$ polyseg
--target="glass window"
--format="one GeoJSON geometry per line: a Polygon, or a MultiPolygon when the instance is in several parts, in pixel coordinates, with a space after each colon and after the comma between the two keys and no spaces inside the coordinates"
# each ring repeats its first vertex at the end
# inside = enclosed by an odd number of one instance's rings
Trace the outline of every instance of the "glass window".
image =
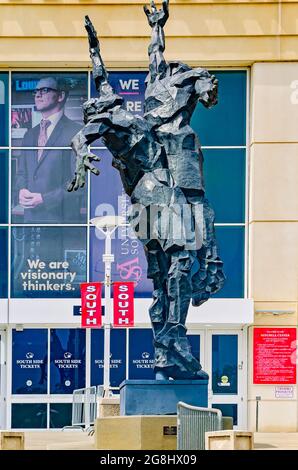
{"type": "MultiPolygon", "coordinates": [[[[219,104],[209,111],[199,103],[192,122],[194,129],[202,139],[205,146],[246,146],[246,71],[215,71],[219,81],[219,104]]],[[[245,149],[222,149],[208,148],[203,151],[205,157],[204,170],[206,185],[206,195],[214,209],[217,223],[232,224],[245,223],[245,168],[246,154],[245,149]]],[[[112,167],[112,157],[106,149],[99,149],[94,152],[102,158],[98,166],[101,172],[99,178],[91,174],[91,187],[90,216],[115,215],[126,215],[131,199],[125,194],[120,177],[116,169],[112,167]]],[[[147,278],[147,264],[141,243],[131,236],[132,232],[122,229],[119,241],[119,230],[113,243],[113,250],[117,262],[112,265],[114,280],[137,280],[136,297],[150,297],[152,292],[152,283],[147,278]]],[[[244,260],[245,232],[244,227],[217,227],[218,244],[221,255],[224,261],[227,278],[225,286],[216,296],[222,298],[240,298],[244,296],[244,260]]],[[[129,101],[134,99],[144,102],[144,73],[139,82],[134,82],[134,73],[126,74],[116,73],[111,80],[117,92],[129,101]]],[[[104,249],[103,236],[97,231],[91,230],[91,243],[90,278],[95,281],[103,278],[103,269],[102,256],[104,249]]],[[[91,93],[96,96],[94,86],[91,93]]]]}
{"type": "Polygon", "coordinates": [[[98,176],[91,174],[91,202],[90,211],[91,209],[90,218],[103,215],[120,215],[120,211],[126,215],[127,210],[127,206],[130,202],[130,198],[124,192],[119,172],[112,165],[112,155],[106,148],[101,150],[95,150],[95,154],[101,158],[101,162],[94,162],[94,164],[100,171],[100,175],[98,176]]]}
{"type": "Polygon", "coordinates": [[[151,329],[133,329],[129,331],[129,379],[145,379],[152,380],[155,378],[153,370],[154,364],[153,334],[151,329]]]}
{"type": "Polygon", "coordinates": [[[43,155],[39,162],[37,154],[38,150],[21,150],[13,150],[11,159],[12,179],[12,223],[54,224],[73,223],[78,224],[87,222],[87,191],[86,186],[82,189],[71,193],[66,190],[73,177],[75,172],[75,159],[71,150],[44,150],[43,155]]]}
{"type": "MultiPolygon", "coordinates": [[[[133,236],[131,236],[131,229],[124,228],[119,229],[112,242],[112,251],[115,257],[116,262],[112,264],[112,277],[113,281],[135,281],[135,297],[150,297],[152,292],[152,281],[147,278],[147,264],[142,244],[133,236]]],[[[92,228],[90,231],[90,281],[99,281],[104,279],[104,265],[102,261],[102,256],[104,252],[104,238],[102,234],[99,230],[92,228]]]]}
{"type": "MultiPolygon", "coordinates": [[[[112,277],[114,281],[135,281],[135,297],[146,297],[151,296],[152,288],[152,281],[147,279],[147,263],[142,245],[138,240],[131,229],[125,228],[117,230],[112,243],[112,249],[117,263],[112,263],[112,277]]],[[[101,157],[101,162],[95,165],[100,169],[101,174],[98,176],[91,175],[91,217],[110,215],[119,215],[126,216],[130,203],[130,199],[123,190],[122,183],[118,171],[112,167],[112,157],[108,150],[96,150],[95,153],[101,157]]],[[[92,281],[103,279],[104,273],[104,266],[102,262],[102,257],[104,250],[104,236],[97,230],[92,229],[91,234],[90,278],[92,281]]]]}
{"type": "Polygon", "coordinates": [[[127,110],[137,114],[142,114],[143,110],[144,99],[145,91],[145,79],[147,75],[147,72],[139,72],[136,71],[132,72],[114,72],[110,73],[109,78],[111,84],[116,93],[122,96],[126,104],[127,110]]]}
{"type": "Polygon", "coordinates": [[[200,362],[200,335],[187,335],[188,338],[190,343],[193,356],[200,362]]]}
{"type": "Polygon", "coordinates": [[[72,73],[52,72],[40,73],[25,72],[12,74],[12,97],[11,120],[11,130],[12,146],[17,147],[69,147],[73,137],[81,129],[83,122],[83,116],[82,103],[87,100],[88,95],[87,90],[88,78],[87,73],[72,73]]]}
{"type": "Polygon", "coordinates": [[[7,228],[0,227],[0,254],[1,252],[0,261],[0,298],[7,298],[8,296],[8,232],[7,228]]]}
{"type": "Polygon", "coordinates": [[[212,335],[212,389],[214,394],[224,395],[229,394],[237,394],[238,390],[238,335],[212,335]]]}
{"type": "Polygon", "coordinates": [[[62,428],[65,426],[70,426],[72,423],[72,404],[70,403],[52,403],[54,404],[50,404],[50,428],[62,428]]]}
{"type": "MultiPolygon", "coordinates": [[[[143,113],[144,100],[145,90],[145,80],[147,73],[145,72],[110,72],[109,75],[109,81],[115,92],[123,98],[127,110],[128,110],[134,114],[142,115],[143,113]]],[[[97,97],[98,93],[95,87],[93,78],[91,75],[91,97],[97,97]]],[[[100,146],[104,145],[99,139],[92,144],[94,146],[100,146]]]]}
{"type": "Polygon", "coordinates": [[[0,223],[4,224],[8,222],[8,179],[9,181],[8,174],[8,156],[7,151],[0,150],[0,198],[1,202],[0,207],[0,223]]]}
{"type": "MultiPolygon", "coordinates": [[[[118,387],[122,381],[126,378],[126,329],[113,329],[111,332],[111,344],[110,367],[110,385],[113,387],[118,387]]],[[[103,384],[104,351],[104,329],[91,329],[91,385],[99,385],[103,384]]]]}
{"type": "Polygon", "coordinates": [[[244,297],[244,261],[245,231],[244,227],[238,226],[218,226],[216,229],[216,234],[220,257],[223,261],[224,265],[224,272],[226,276],[225,286],[213,297],[226,298],[240,298],[244,297]]]}
{"type": "Polygon", "coordinates": [[[232,417],[233,419],[233,425],[236,426],[238,422],[238,409],[237,404],[212,404],[212,408],[213,408],[221,410],[222,414],[222,416],[228,417],[232,417]]]}
{"type": "Polygon", "coordinates": [[[86,229],[77,227],[13,227],[12,232],[12,253],[11,296],[17,298],[59,298],[80,297],[80,283],[86,281],[86,229]]]}
{"type": "Polygon", "coordinates": [[[30,429],[41,428],[39,429],[47,428],[47,404],[43,403],[16,403],[11,405],[11,427],[14,429],[19,429],[21,428],[30,429]]]}
{"type": "MultiPolygon", "coordinates": [[[[136,72],[109,72],[109,82],[117,94],[122,96],[124,100],[129,111],[138,113],[142,115],[144,99],[145,91],[145,79],[147,75],[147,72],[136,72]]],[[[91,97],[97,97],[98,93],[95,87],[94,81],[91,75],[91,97]]]]}
{"type": "Polygon", "coordinates": [[[79,329],[51,329],[50,360],[50,393],[55,394],[72,394],[74,389],[83,388],[85,387],[85,367],[86,339],[85,330],[79,329]]]}
{"type": "Polygon", "coordinates": [[[22,331],[12,330],[12,394],[46,394],[47,390],[48,376],[47,372],[48,358],[48,334],[47,329],[26,329],[22,331]]]}
{"type": "Polygon", "coordinates": [[[215,71],[214,74],[219,79],[218,92],[218,104],[211,109],[206,109],[200,104],[198,104],[194,113],[191,124],[193,128],[198,135],[202,146],[246,146],[246,71],[215,71]]]}
{"type": "Polygon", "coordinates": [[[245,169],[246,149],[204,149],[204,172],[206,192],[206,197],[210,202],[215,212],[215,221],[218,223],[245,223],[245,169]]]}
{"type": "Polygon", "coordinates": [[[8,129],[9,125],[8,112],[8,105],[9,101],[8,96],[8,73],[0,73],[0,120],[1,124],[0,129],[0,146],[8,146],[8,129]]]}

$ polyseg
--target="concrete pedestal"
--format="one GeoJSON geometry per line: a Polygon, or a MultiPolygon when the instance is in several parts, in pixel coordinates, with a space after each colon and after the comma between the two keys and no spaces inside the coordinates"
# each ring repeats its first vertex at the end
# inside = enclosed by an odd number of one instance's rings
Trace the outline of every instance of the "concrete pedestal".
{"type": "Polygon", "coordinates": [[[193,406],[208,407],[208,380],[126,380],[120,384],[120,416],[135,415],[160,415],[177,414],[177,402],[182,401],[193,406]]]}
{"type": "Polygon", "coordinates": [[[119,416],[120,414],[120,396],[116,397],[110,398],[100,398],[99,401],[98,412],[98,416],[101,418],[111,416],[119,416]]]}
{"type": "Polygon", "coordinates": [[[227,430],[217,431],[209,432],[205,433],[205,449],[208,450],[252,450],[254,446],[253,441],[253,434],[250,432],[227,430]]]}
{"type": "Polygon", "coordinates": [[[112,417],[98,418],[95,423],[95,448],[102,450],[176,450],[177,446],[177,416],[119,416],[117,417],[112,417]]]}
{"type": "Polygon", "coordinates": [[[22,432],[8,431],[0,431],[0,450],[24,450],[24,433],[22,432]]]}

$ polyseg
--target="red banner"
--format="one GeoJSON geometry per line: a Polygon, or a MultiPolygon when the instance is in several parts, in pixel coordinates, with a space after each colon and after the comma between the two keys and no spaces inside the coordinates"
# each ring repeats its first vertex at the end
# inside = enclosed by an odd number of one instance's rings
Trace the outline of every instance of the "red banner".
{"type": "Polygon", "coordinates": [[[82,314],[81,321],[81,326],[84,328],[99,328],[102,326],[101,291],[102,287],[101,283],[80,283],[81,293],[82,314]]]}
{"type": "Polygon", "coordinates": [[[254,328],[254,351],[253,384],[296,384],[296,328],[254,328]]]}
{"type": "Polygon", "coordinates": [[[113,285],[114,311],[114,327],[130,327],[134,326],[134,282],[114,282],[113,285]]]}

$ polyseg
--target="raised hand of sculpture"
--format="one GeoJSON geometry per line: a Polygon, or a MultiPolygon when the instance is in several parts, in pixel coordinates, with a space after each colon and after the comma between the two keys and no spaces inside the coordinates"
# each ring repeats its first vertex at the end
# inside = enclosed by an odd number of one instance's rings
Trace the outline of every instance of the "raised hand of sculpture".
{"type": "Polygon", "coordinates": [[[94,77],[99,96],[84,103],[84,116],[85,126],[73,139],[72,146],[77,156],[76,174],[69,187],[70,191],[84,185],[86,171],[99,174],[92,162],[99,159],[88,151],[88,144],[101,137],[113,156],[113,165],[120,173],[124,189],[131,199],[132,207],[130,222],[143,245],[148,263],[148,277],[154,281],[153,302],[149,310],[154,337],[156,379],[203,379],[208,377],[192,353],[186,334],[186,321],[190,300],[196,306],[200,305],[221,288],[224,282],[223,265],[218,255],[214,229],[214,213],[206,198],[203,176],[203,158],[198,139],[190,125],[190,120],[197,103],[201,102],[207,108],[217,103],[217,79],[202,68],[193,69],[180,62],[166,62],[163,55],[165,47],[163,27],[168,19],[169,1],[165,0],[160,11],[151,1],[151,10],[145,7],[145,12],[152,30],[149,54],[150,64],[146,84],[144,117],[134,116],[125,109],[122,98],[115,94],[108,82],[108,75],[103,64],[95,31],[88,17],[85,24],[88,34],[94,77]]]}
{"type": "Polygon", "coordinates": [[[158,24],[162,29],[165,25],[169,17],[169,0],[163,0],[162,4],[162,8],[159,10],[157,10],[156,6],[154,1],[151,1],[151,10],[146,6],[144,6],[144,11],[147,17],[150,27],[154,27],[158,24]]]}

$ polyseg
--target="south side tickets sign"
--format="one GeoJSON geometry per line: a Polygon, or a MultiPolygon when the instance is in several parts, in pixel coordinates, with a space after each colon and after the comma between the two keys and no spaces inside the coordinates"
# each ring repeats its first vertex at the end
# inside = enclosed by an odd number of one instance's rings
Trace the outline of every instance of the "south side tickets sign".
{"type": "Polygon", "coordinates": [[[113,285],[114,311],[114,327],[130,327],[134,326],[134,282],[114,282],[113,285]]]}
{"type": "Polygon", "coordinates": [[[100,328],[102,325],[102,318],[101,297],[102,283],[83,283],[80,285],[81,289],[82,317],[81,315],[81,326],[84,328],[100,328]]]}
{"type": "Polygon", "coordinates": [[[296,328],[254,328],[254,345],[253,349],[254,353],[253,368],[253,384],[275,384],[279,385],[288,384],[296,384],[296,364],[297,360],[296,349],[296,328]]]}

